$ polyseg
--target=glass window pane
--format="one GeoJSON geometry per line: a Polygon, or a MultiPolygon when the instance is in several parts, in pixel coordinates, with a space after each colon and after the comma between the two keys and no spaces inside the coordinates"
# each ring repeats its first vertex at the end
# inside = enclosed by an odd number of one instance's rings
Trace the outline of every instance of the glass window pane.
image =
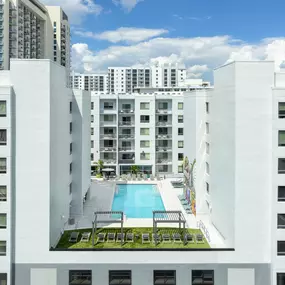
{"type": "Polygon", "coordinates": [[[6,201],[7,199],[7,191],[6,186],[0,186],[0,201],[6,201]]]}
{"type": "Polygon", "coordinates": [[[6,228],[7,222],[7,218],[6,214],[0,214],[0,228],[6,228]]]}
{"type": "Polygon", "coordinates": [[[278,134],[278,145],[281,146],[285,146],[285,131],[279,131],[278,134]]]}
{"type": "Polygon", "coordinates": [[[6,111],[7,113],[6,106],[6,101],[0,101],[0,116],[6,116],[6,111]]]}
{"type": "Polygon", "coordinates": [[[278,161],[278,173],[281,174],[285,174],[285,158],[279,158],[278,161]]]}

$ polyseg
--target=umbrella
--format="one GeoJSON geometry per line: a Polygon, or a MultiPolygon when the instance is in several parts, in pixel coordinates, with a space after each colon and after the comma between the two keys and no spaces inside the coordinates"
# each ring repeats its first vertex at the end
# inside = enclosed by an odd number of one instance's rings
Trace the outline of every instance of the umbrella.
{"type": "Polygon", "coordinates": [[[105,168],[101,170],[103,171],[101,172],[107,172],[108,174],[108,179],[110,175],[110,173],[116,171],[112,168],[105,168]]]}

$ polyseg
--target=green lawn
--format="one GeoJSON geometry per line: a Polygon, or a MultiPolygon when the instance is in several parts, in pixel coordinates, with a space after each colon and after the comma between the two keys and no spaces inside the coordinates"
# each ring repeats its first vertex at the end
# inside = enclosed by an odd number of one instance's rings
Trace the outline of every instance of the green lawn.
{"type": "MultiPolygon", "coordinates": [[[[196,243],[190,243],[186,245],[182,243],[175,243],[172,241],[169,243],[161,242],[156,246],[152,241],[152,228],[124,228],[124,233],[134,233],[135,238],[133,243],[126,243],[125,241],[122,247],[120,242],[112,242],[96,243],[97,235],[95,237],[95,248],[105,249],[120,248],[126,249],[133,248],[144,249],[159,248],[163,249],[172,248],[177,248],[181,249],[186,248],[210,248],[208,243],[204,237],[204,244],[196,243]],[[150,233],[151,242],[147,244],[142,243],[141,236],[142,233],[150,233]]],[[[81,234],[79,236],[78,243],[69,243],[69,239],[71,231],[65,231],[57,246],[58,249],[66,249],[70,248],[74,249],[87,248],[92,248],[92,236],[88,243],[80,242],[81,234]]],[[[173,233],[181,233],[178,228],[158,228],[158,234],[162,234],[167,233],[171,235],[171,237],[173,233]]],[[[101,233],[120,233],[122,229],[118,228],[101,228],[96,231],[96,234],[101,233]]],[[[188,232],[192,234],[202,234],[201,230],[195,229],[187,229],[188,232]]],[[[86,229],[82,230],[76,230],[81,233],[86,232],[92,232],[92,229],[86,229]]]]}

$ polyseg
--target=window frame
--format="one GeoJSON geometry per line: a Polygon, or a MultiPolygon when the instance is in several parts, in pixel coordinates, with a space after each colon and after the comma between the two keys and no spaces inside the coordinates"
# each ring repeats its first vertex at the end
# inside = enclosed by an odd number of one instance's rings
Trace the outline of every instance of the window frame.
{"type": "Polygon", "coordinates": [[[153,273],[153,285],[158,285],[162,284],[160,282],[156,282],[158,278],[159,279],[164,279],[164,284],[175,285],[176,285],[177,280],[176,275],[176,270],[154,270],[153,273]],[[171,281],[172,281],[173,278],[173,282],[168,282],[171,281]],[[171,276],[173,273],[173,277],[171,276]]]}
{"type": "Polygon", "coordinates": [[[7,144],[7,129],[0,129],[0,146],[6,146],[7,144]],[[3,132],[3,137],[5,137],[5,141],[3,140],[2,142],[1,138],[2,140],[2,136],[1,132],[3,132]]]}
{"type": "Polygon", "coordinates": [[[277,213],[277,229],[285,229],[285,213],[277,213]],[[279,224],[279,219],[283,214],[283,218],[280,219],[284,221],[284,222],[283,226],[282,224],[279,224]]]}
{"type": "Polygon", "coordinates": [[[6,174],[7,172],[7,158],[3,157],[0,157],[0,162],[1,160],[5,161],[5,170],[2,171],[0,167],[0,174],[6,174]]]}
{"type": "Polygon", "coordinates": [[[212,270],[206,269],[208,270],[202,269],[196,269],[191,271],[191,285],[201,285],[205,284],[214,285],[215,281],[215,275],[214,270],[212,270]],[[211,284],[210,282],[205,280],[205,275],[210,275],[211,273],[211,284]],[[200,273],[199,275],[197,274],[200,273]],[[198,282],[197,280],[198,278],[198,282]]]}
{"type": "Polygon", "coordinates": [[[280,119],[284,119],[285,117],[285,106],[285,102],[278,102],[278,118],[280,119]],[[280,108],[283,104],[284,110],[281,110],[280,109],[280,108]],[[284,114],[282,114],[282,111],[284,112],[284,114]]]}
{"type": "Polygon", "coordinates": [[[1,222],[1,216],[5,222],[5,223],[2,224],[0,223],[0,229],[6,229],[7,227],[7,213],[0,213],[0,220],[1,222]]]}
{"type": "Polygon", "coordinates": [[[184,128],[178,128],[178,136],[183,136],[184,134],[184,128]],[[182,133],[179,132],[182,130],[182,133]]]}
{"type": "Polygon", "coordinates": [[[71,285],[72,285],[74,280],[79,280],[76,278],[80,277],[80,275],[86,274],[87,276],[81,276],[81,278],[83,277],[86,278],[86,277],[91,279],[88,280],[86,279],[81,279],[81,282],[83,281],[83,282],[87,280],[91,282],[89,283],[83,283],[85,284],[92,285],[92,270],[69,270],[69,280],[68,284],[71,285]],[[77,276],[72,276],[72,273],[77,273],[77,276]],[[76,277],[72,280],[71,279],[72,277],[76,277]],[[88,275],[89,273],[90,275],[89,277],[88,275]]]}
{"type": "Polygon", "coordinates": [[[182,115],[178,115],[178,123],[184,123],[184,116],[182,115]],[[182,120],[181,118],[182,116],[182,120]]]}
{"type": "Polygon", "coordinates": [[[150,135],[150,128],[140,128],[140,135],[142,136],[146,136],[150,135]],[[148,133],[147,134],[143,134],[142,131],[143,130],[148,130],[148,133]]]}
{"type": "Polygon", "coordinates": [[[183,140],[182,141],[178,141],[178,148],[184,148],[184,141],[183,140]],[[179,144],[182,143],[181,145],[179,144]],[[182,145],[182,146],[181,146],[182,145]]]}
{"type": "Polygon", "coordinates": [[[285,254],[285,241],[279,240],[277,242],[277,255],[280,256],[284,256],[285,254]],[[284,251],[279,251],[279,245],[282,245],[284,247],[284,251]]]}
{"type": "Polygon", "coordinates": [[[0,195],[1,193],[0,198],[0,202],[6,202],[7,200],[7,185],[0,185],[0,195]],[[2,195],[1,187],[5,187],[6,188],[2,189],[4,193],[4,195],[2,195]]]}
{"type": "Polygon", "coordinates": [[[184,110],[184,103],[182,102],[178,102],[178,110],[184,110]],[[181,107],[182,105],[182,109],[181,107]]]}
{"type": "MultiPolygon", "coordinates": [[[[0,110],[0,117],[6,117],[7,115],[7,101],[5,100],[0,100],[0,107],[2,106],[2,108],[4,106],[5,111],[1,112],[0,110]],[[3,104],[3,106],[1,105],[3,104]]],[[[1,108],[0,109],[1,111],[1,108]]]]}
{"type": "Polygon", "coordinates": [[[285,174],[285,158],[278,158],[278,174],[285,174]],[[284,169],[280,169],[281,164],[280,166],[281,161],[284,161],[284,169]]]}
{"type": "Polygon", "coordinates": [[[132,283],[132,271],[130,270],[109,270],[108,275],[108,284],[111,285],[118,285],[122,284],[127,285],[131,285],[132,283]],[[127,278],[124,279],[124,274],[127,278]],[[126,282],[122,282],[123,279],[126,282]],[[122,278],[117,278],[122,276],[122,278]],[[116,280],[116,282],[113,281],[116,280]],[[113,280],[112,278],[113,276],[113,280]],[[115,276],[116,278],[114,278],[115,276]]]}

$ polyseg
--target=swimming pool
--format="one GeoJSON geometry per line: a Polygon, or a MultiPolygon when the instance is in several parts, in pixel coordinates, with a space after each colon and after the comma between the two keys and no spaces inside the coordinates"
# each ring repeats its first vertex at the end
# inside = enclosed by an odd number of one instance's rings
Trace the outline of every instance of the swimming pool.
{"type": "Polygon", "coordinates": [[[153,216],[152,211],[156,210],[159,211],[165,211],[165,208],[159,192],[156,185],[150,184],[119,184],[116,192],[114,196],[112,207],[112,211],[123,211],[127,218],[152,218],[153,216]]]}

